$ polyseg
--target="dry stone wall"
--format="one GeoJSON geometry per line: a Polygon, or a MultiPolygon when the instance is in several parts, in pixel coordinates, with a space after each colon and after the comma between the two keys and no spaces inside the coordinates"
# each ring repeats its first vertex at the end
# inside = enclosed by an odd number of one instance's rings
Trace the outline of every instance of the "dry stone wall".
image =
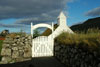
{"type": "Polygon", "coordinates": [[[100,67],[100,47],[98,47],[95,51],[93,48],[93,51],[91,47],[90,49],[89,47],[85,45],[77,46],[73,45],[69,45],[57,43],[55,43],[55,45],[54,54],[56,58],[69,67],[100,67]]]}
{"type": "Polygon", "coordinates": [[[31,42],[32,44],[32,37],[29,35],[24,35],[22,36],[18,35],[14,37],[8,36],[6,36],[6,38],[3,43],[1,53],[2,59],[1,63],[5,64],[8,63],[18,62],[23,61],[30,60],[32,58],[32,54],[30,53],[32,53],[31,49],[32,45],[31,42]]]}

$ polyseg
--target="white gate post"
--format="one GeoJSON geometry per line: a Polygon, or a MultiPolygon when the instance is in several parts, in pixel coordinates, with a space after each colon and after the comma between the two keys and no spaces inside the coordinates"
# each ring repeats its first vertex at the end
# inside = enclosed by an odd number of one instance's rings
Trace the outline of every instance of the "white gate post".
{"type": "Polygon", "coordinates": [[[33,39],[33,28],[32,30],[33,26],[32,21],[31,24],[31,35],[33,39]]]}
{"type": "MultiPolygon", "coordinates": [[[[52,21],[52,34],[54,30],[54,25],[52,21]]],[[[53,35],[52,36],[53,38],[53,35]]]]}
{"type": "MultiPolygon", "coordinates": [[[[54,53],[53,54],[54,48],[54,35],[52,34],[51,39],[52,39],[51,43],[52,41],[51,45],[52,43],[52,56],[54,53]]],[[[54,25],[52,21],[52,32],[53,34],[54,29],[54,25]]]]}

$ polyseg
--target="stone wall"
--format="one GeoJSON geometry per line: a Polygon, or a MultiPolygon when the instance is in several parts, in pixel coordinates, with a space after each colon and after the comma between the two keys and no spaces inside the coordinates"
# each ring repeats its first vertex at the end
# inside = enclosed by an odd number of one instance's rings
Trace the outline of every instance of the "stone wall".
{"type": "Polygon", "coordinates": [[[30,60],[32,56],[31,52],[32,54],[31,48],[32,44],[30,43],[32,43],[31,39],[32,39],[30,35],[24,35],[22,36],[18,35],[14,37],[12,37],[8,35],[7,37],[6,35],[6,38],[3,43],[1,53],[2,59],[1,63],[5,63],[3,64],[10,63],[23,61],[28,60],[30,60]]]}
{"type": "Polygon", "coordinates": [[[55,43],[55,47],[54,52],[56,58],[69,67],[100,67],[100,48],[99,47],[96,49],[90,48],[86,45],[80,45],[82,46],[77,45],[79,46],[73,45],[69,45],[63,44],[55,43]]]}

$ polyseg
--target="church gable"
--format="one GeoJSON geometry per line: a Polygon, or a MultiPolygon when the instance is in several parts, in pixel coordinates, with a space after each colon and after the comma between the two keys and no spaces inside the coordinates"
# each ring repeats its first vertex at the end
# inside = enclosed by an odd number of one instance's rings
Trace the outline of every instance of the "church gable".
{"type": "Polygon", "coordinates": [[[69,28],[67,24],[66,17],[62,11],[58,17],[57,16],[58,20],[57,18],[57,24],[54,25],[55,30],[54,31],[51,35],[51,33],[50,29],[48,29],[44,32],[43,33],[42,35],[44,36],[48,36],[49,34],[49,36],[53,35],[54,37],[54,38],[61,34],[63,32],[73,33],[73,31],[69,28]]]}

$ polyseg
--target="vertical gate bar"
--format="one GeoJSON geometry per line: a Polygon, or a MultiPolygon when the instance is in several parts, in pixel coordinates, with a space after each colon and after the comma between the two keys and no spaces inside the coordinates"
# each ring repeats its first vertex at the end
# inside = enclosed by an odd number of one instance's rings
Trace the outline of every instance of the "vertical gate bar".
{"type": "Polygon", "coordinates": [[[51,45],[52,49],[51,47],[52,51],[52,55],[53,55],[54,47],[53,49],[54,45],[54,37],[53,33],[54,29],[54,25],[52,21],[52,36],[51,40],[52,44],[51,42],[52,46],[51,45]]]}

